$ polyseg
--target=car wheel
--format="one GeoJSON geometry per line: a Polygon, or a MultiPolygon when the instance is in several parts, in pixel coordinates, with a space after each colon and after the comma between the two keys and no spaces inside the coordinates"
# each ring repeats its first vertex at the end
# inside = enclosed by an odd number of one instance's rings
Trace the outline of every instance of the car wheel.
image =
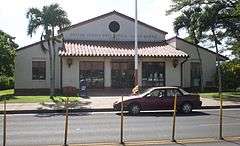
{"type": "Polygon", "coordinates": [[[192,111],[192,107],[191,103],[183,103],[181,107],[181,112],[185,113],[185,114],[193,112],[192,111]]]}
{"type": "Polygon", "coordinates": [[[132,115],[136,115],[140,113],[141,109],[141,107],[137,104],[132,104],[129,108],[129,113],[132,115]]]}

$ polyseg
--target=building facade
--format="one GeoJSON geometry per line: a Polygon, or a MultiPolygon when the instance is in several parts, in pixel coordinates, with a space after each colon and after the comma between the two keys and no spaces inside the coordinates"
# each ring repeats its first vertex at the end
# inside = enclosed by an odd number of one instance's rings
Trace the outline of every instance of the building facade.
{"type": "MultiPolygon", "coordinates": [[[[85,80],[89,89],[115,89],[132,88],[134,81],[134,19],[115,11],[114,11],[68,27],[60,31],[64,39],[62,43],[57,44],[55,72],[55,87],[59,90],[65,86],[73,86],[79,89],[81,80],[85,80]]],[[[156,86],[178,86],[186,88],[199,87],[205,87],[214,85],[214,75],[216,71],[216,53],[204,48],[186,41],[177,37],[165,40],[166,32],[139,21],[138,26],[138,82],[139,86],[146,88],[156,86]]],[[[22,94],[30,92],[48,92],[50,87],[49,68],[49,54],[41,49],[41,42],[38,42],[21,48],[17,50],[15,70],[15,90],[16,94],[22,94]]],[[[226,60],[227,58],[220,55],[221,60],[226,60]]],[[[46,41],[42,43],[46,45],[46,41]]]]}

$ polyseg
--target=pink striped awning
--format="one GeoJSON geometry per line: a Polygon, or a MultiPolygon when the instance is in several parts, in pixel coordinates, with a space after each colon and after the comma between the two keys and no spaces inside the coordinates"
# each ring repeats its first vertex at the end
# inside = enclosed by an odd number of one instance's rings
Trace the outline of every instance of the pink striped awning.
{"type": "MultiPolygon", "coordinates": [[[[124,56],[134,56],[134,42],[127,42],[109,41],[111,42],[105,41],[67,41],[64,43],[64,47],[63,49],[59,51],[59,55],[62,56],[124,56]]],[[[171,46],[166,43],[152,42],[139,42],[138,45],[138,55],[141,57],[186,57],[189,55],[188,54],[171,46]]]]}

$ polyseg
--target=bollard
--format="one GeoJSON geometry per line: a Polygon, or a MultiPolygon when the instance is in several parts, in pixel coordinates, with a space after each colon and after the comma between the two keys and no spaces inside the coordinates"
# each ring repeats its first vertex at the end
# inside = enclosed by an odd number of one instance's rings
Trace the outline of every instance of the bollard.
{"type": "Polygon", "coordinates": [[[219,130],[219,139],[222,140],[224,139],[222,134],[223,120],[223,102],[222,95],[223,94],[219,93],[220,101],[220,122],[219,127],[220,125],[219,130]]]}
{"type": "Polygon", "coordinates": [[[64,146],[68,146],[67,142],[68,128],[68,103],[69,97],[67,97],[67,99],[65,101],[65,106],[66,110],[65,115],[65,135],[64,142],[64,146]]]}
{"type": "Polygon", "coordinates": [[[170,141],[175,142],[176,142],[175,137],[175,131],[176,117],[176,108],[177,100],[177,96],[175,93],[174,101],[174,105],[173,118],[172,132],[172,140],[170,141]]]}
{"type": "Polygon", "coordinates": [[[4,117],[3,122],[3,146],[6,146],[6,96],[4,96],[4,110],[3,108],[4,112],[4,116],[3,119],[4,117]]]}
{"type": "Polygon", "coordinates": [[[120,131],[121,129],[120,134],[120,144],[121,144],[125,143],[123,141],[123,95],[121,98],[121,127],[120,131]]]}

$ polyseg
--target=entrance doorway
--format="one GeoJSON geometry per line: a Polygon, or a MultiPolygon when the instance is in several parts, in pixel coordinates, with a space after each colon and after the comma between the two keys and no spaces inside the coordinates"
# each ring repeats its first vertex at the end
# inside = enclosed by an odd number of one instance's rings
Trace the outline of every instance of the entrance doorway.
{"type": "Polygon", "coordinates": [[[132,88],[134,85],[134,70],[133,63],[131,62],[112,62],[111,77],[112,84],[111,84],[113,88],[132,88]]]}

